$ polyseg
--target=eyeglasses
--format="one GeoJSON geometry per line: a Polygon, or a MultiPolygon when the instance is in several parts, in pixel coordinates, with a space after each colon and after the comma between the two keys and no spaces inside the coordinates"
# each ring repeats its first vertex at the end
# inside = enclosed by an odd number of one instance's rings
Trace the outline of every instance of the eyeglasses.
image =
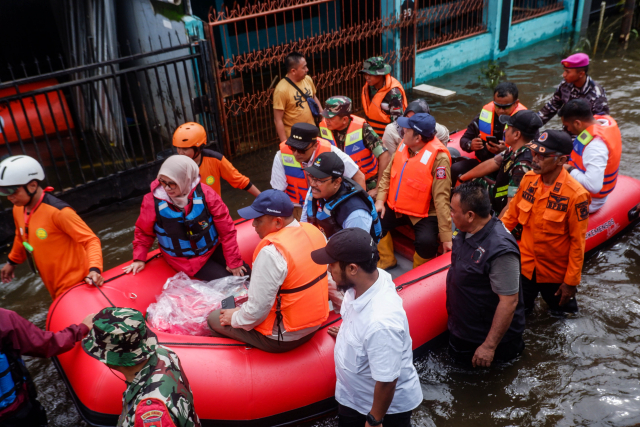
{"type": "Polygon", "coordinates": [[[13,194],[17,191],[20,186],[3,186],[5,187],[0,187],[0,196],[8,196],[13,194]]]}
{"type": "Polygon", "coordinates": [[[165,181],[164,180],[159,178],[158,180],[161,185],[166,188],[169,188],[169,190],[175,190],[177,187],[177,183],[173,182],[170,183],[165,181]]]}
{"type": "Polygon", "coordinates": [[[298,152],[302,154],[306,153],[306,152],[314,146],[313,142],[312,144],[308,145],[307,147],[303,149],[299,149],[294,147],[290,147],[293,153],[298,152]]]}
{"type": "Polygon", "coordinates": [[[515,104],[515,101],[509,104],[499,104],[494,101],[494,106],[497,108],[505,109],[509,108],[515,104]]]}
{"type": "Polygon", "coordinates": [[[311,175],[308,176],[310,183],[321,184],[325,183],[331,180],[331,177],[321,180],[311,175]]]}

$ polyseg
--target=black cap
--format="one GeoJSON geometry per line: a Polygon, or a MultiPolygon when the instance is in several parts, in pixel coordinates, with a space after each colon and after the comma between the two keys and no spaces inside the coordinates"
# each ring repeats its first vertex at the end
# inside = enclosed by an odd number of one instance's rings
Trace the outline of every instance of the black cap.
{"type": "Polygon", "coordinates": [[[299,149],[303,149],[307,148],[310,144],[315,143],[317,139],[319,131],[318,127],[308,123],[296,123],[291,128],[291,133],[289,138],[287,139],[286,144],[294,148],[299,149]]]}
{"type": "Polygon", "coordinates": [[[344,163],[336,153],[332,152],[327,152],[319,155],[315,160],[311,166],[304,168],[304,170],[313,176],[320,179],[330,177],[342,177],[344,173],[344,163]]]}
{"type": "Polygon", "coordinates": [[[526,145],[532,150],[538,153],[545,154],[550,154],[571,155],[573,148],[573,142],[571,137],[567,132],[556,130],[547,130],[538,137],[539,138],[526,145]]]}
{"type": "Polygon", "coordinates": [[[406,117],[409,112],[418,113],[426,113],[430,114],[430,108],[426,100],[422,99],[416,99],[408,104],[408,105],[404,112],[403,116],[406,117]]]}
{"type": "Polygon", "coordinates": [[[530,110],[521,110],[510,116],[508,115],[501,115],[498,120],[503,124],[516,128],[524,135],[530,137],[534,137],[543,125],[543,122],[537,113],[530,110]]]}
{"type": "Polygon", "coordinates": [[[346,228],[333,235],[330,239],[325,247],[311,252],[311,257],[314,262],[321,265],[334,263],[340,261],[348,263],[364,263],[374,258],[377,251],[377,246],[369,233],[359,228],[346,228]]]}

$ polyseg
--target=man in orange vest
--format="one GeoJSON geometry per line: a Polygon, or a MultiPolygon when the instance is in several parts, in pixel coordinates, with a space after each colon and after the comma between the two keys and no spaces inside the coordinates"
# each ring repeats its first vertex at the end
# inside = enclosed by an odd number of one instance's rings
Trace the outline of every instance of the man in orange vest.
{"type": "Polygon", "coordinates": [[[532,171],[527,172],[521,182],[519,189],[502,220],[508,230],[512,230],[520,223],[523,228],[520,244],[521,258],[521,270],[525,310],[530,311],[534,308],[536,298],[540,293],[552,312],[576,312],[578,308],[575,298],[576,290],[581,278],[589,213],[588,206],[591,198],[588,192],[562,167],[568,160],[573,148],[571,137],[565,132],[556,130],[549,130],[544,132],[533,142],[528,145],[533,152],[532,171]]]}
{"type": "Polygon", "coordinates": [[[582,99],[574,99],[565,104],[558,113],[562,120],[564,127],[573,135],[577,135],[573,142],[573,149],[570,161],[565,166],[568,172],[590,192],[592,199],[589,209],[590,214],[595,212],[603,206],[608,196],[612,192],[616,185],[622,150],[621,133],[615,120],[607,115],[593,115],[589,103],[582,99]]]}
{"type": "Polygon", "coordinates": [[[323,152],[334,152],[340,157],[344,164],[344,176],[357,182],[362,188],[366,187],[364,175],[356,164],[348,155],[325,139],[318,137],[318,127],[307,123],[297,123],[291,127],[291,136],[280,144],[280,150],[276,153],[272,167],[271,184],[272,188],[285,192],[295,205],[294,216],[298,221],[301,216],[302,209],[309,187],[308,180],[303,169],[312,165],[314,160],[323,152]]]}
{"type": "Polygon", "coordinates": [[[293,204],[286,194],[277,190],[266,190],[254,200],[251,206],[238,210],[238,214],[245,219],[252,219],[254,227],[261,240],[253,255],[253,267],[247,302],[239,308],[216,310],[209,315],[208,322],[215,336],[228,337],[251,345],[266,352],[279,353],[291,350],[309,341],[328,316],[329,301],[327,266],[315,264],[311,258],[311,252],[326,246],[326,239],[320,230],[308,223],[300,223],[293,218],[293,204]]]}
{"type": "Polygon", "coordinates": [[[461,138],[459,143],[463,151],[475,153],[476,158],[457,162],[452,167],[452,182],[455,186],[459,176],[469,171],[480,163],[493,157],[506,149],[504,141],[504,124],[498,119],[502,115],[512,116],[517,111],[526,110],[526,107],[519,102],[519,94],[516,84],[509,82],[501,82],[494,90],[493,100],[484,106],[479,115],[474,118],[461,138]]]}
{"type": "Polygon", "coordinates": [[[199,167],[201,183],[208,185],[221,196],[221,192],[220,177],[224,178],[232,187],[244,190],[256,197],[260,194],[260,190],[256,186],[252,184],[249,178],[241,174],[222,154],[215,151],[203,148],[207,141],[207,134],[205,128],[200,124],[193,122],[187,122],[177,128],[173,136],[173,144],[177,149],[178,154],[187,156],[194,160],[199,167]]]}
{"type": "Polygon", "coordinates": [[[322,114],[324,118],[319,125],[321,137],[335,145],[352,158],[360,168],[360,171],[364,174],[369,195],[375,199],[377,192],[377,185],[383,172],[389,164],[390,155],[373,129],[365,120],[352,114],[352,100],[345,96],[335,96],[327,99],[322,114]]]}
{"type": "Polygon", "coordinates": [[[402,117],[397,120],[404,131],[403,143],[399,146],[381,180],[377,194],[376,208],[380,215],[383,237],[378,245],[380,257],[378,267],[385,269],[392,268],[396,263],[390,231],[402,225],[409,225],[415,230],[415,241],[414,268],[435,257],[439,250],[438,240],[440,240],[442,252],[452,251],[452,234],[450,210],[450,194],[451,186],[450,171],[451,159],[448,150],[435,136],[435,120],[430,114],[420,113],[408,118],[402,117]]]}
{"type": "Polygon", "coordinates": [[[400,82],[390,75],[391,71],[391,66],[385,63],[383,57],[373,57],[364,61],[363,68],[360,73],[364,74],[366,82],[362,91],[362,103],[364,110],[366,120],[380,137],[383,136],[386,126],[394,120],[402,115],[404,110],[408,104],[406,95],[400,82]]]}

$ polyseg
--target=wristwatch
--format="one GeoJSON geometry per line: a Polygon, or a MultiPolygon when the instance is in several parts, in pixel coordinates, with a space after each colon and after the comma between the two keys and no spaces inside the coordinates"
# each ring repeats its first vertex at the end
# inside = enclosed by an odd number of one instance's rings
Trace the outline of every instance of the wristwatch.
{"type": "Polygon", "coordinates": [[[377,426],[383,423],[384,419],[384,417],[383,416],[380,420],[376,420],[372,414],[370,413],[368,413],[366,417],[367,423],[372,426],[377,426]]]}
{"type": "Polygon", "coordinates": [[[575,168],[576,167],[570,166],[567,168],[567,172],[570,174],[575,168]]]}

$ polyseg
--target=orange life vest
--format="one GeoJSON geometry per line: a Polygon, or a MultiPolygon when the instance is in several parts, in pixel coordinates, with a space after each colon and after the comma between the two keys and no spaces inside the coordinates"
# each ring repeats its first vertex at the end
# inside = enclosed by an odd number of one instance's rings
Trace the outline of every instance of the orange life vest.
{"type": "Polygon", "coordinates": [[[395,212],[423,218],[428,216],[432,193],[433,176],[432,171],[433,165],[437,156],[440,152],[446,153],[451,163],[451,157],[448,150],[436,137],[414,156],[410,158],[408,147],[402,142],[395,154],[391,170],[389,191],[387,203],[395,212]]]}
{"type": "Polygon", "coordinates": [[[362,91],[362,102],[364,110],[366,122],[370,124],[377,134],[381,136],[384,134],[385,128],[391,121],[390,116],[382,111],[381,104],[387,93],[393,88],[398,88],[401,92],[403,96],[403,109],[406,109],[408,105],[407,98],[401,83],[396,79],[387,74],[385,77],[385,85],[374,95],[373,99],[370,99],[369,85],[365,84],[362,91]]]}
{"type": "Polygon", "coordinates": [[[612,117],[605,115],[597,115],[593,117],[598,120],[605,120],[609,123],[605,125],[598,123],[589,127],[574,139],[573,144],[573,150],[569,164],[584,173],[586,173],[586,167],[584,166],[582,156],[585,149],[594,137],[598,136],[603,140],[607,147],[609,152],[609,156],[605,170],[603,186],[600,192],[596,194],[591,194],[592,198],[603,198],[608,196],[616,186],[621,155],[622,147],[621,134],[616,121],[612,117]]]}
{"type": "MultiPolygon", "coordinates": [[[[280,145],[281,158],[287,181],[287,187],[285,191],[293,203],[303,205],[309,188],[308,182],[301,164],[297,162],[290,147],[284,141],[280,145]]],[[[325,152],[331,152],[331,144],[322,138],[318,138],[318,146],[316,149],[316,157],[325,152]]]]}
{"type": "Polygon", "coordinates": [[[263,238],[255,250],[253,257],[254,262],[261,249],[269,244],[273,244],[286,260],[288,272],[270,312],[265,320],[254,329],[266,336],[272,335],[275,323],[281,318],[286,331],[292,332],[315,326],[321,325],[328,317],[328,289],[327,266],[314,263],[310,255],[312,251],[326,246],[326,239],[320,230],[308,223],[300,223],[300,227],[286,227],[263,238]]]}
{"type": "MultiPolygon", "coordinates": [[[[367,180],[377,176],[378,172],[378,163],[377,159],[374,155],[365,145],[363,139],[363,127],[366,121],[358,116],[351,115],[351,122],[347,130],[345,144],[343,151],[353,159],[359,167],[367,180]]],[[[319,125],[321,136],[333,145],[337,146],[332,131],[327,128],[326,121],[322,120],[319,125]]]]}
{"type": "MultiPolygon", "coordinates": [[[[493,101],[484,106],[480,114],[479,119],[479,128],[480,138],[484,141],[486,141],[487,136],[493,136],[494,122],[495,113],[494,115],[495,106],[493,101]]],[[[511,115],[512,115],[519,111],[526,110],[528,109],[522,104],[519,102],[517,106],[514,110],[511,115]]]]}

